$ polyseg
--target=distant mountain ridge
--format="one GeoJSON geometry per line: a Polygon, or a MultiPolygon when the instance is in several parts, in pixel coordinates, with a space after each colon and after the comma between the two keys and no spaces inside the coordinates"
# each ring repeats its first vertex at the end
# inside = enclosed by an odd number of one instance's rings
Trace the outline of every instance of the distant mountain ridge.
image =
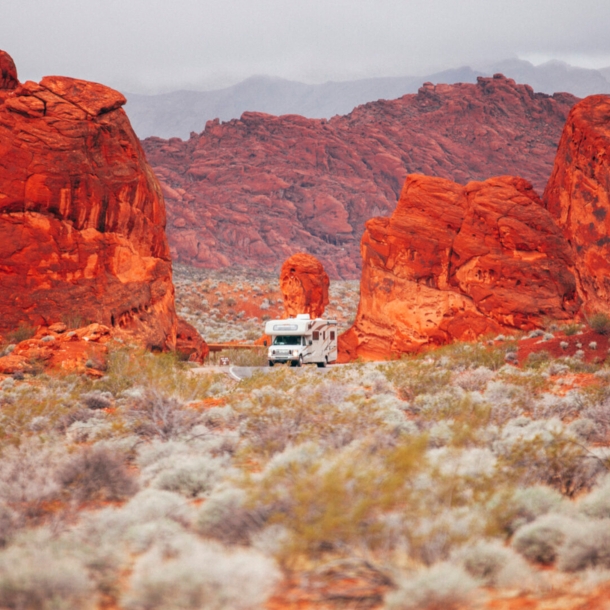
{"type": "Polygon", "coordinates": [[[126,110],[137,135],[142,139],[151,136],[188,138],[191,132],[202,133],[207,121],[218,118],[222,121],[238,118],[246,111],[262,112],[275,115],[296,114],[310,118],[327,118],[348,113],[358,105],[381,99],[395,99],[410,93],[416,93],[424,82],[443,83],[476,83],[477,76],[490,76],[496,73],[501,73],[517,82],[529,84],[534,90],[545,93],[568,92],[578,97],[601,93],[610,93],[610,67],[597,70],[576,67],[554,60],[538,66],[523,60],[511,59],[473,69],[467,66],[444,71],[425,76],[383,77],[312,85],[268,76],[255,76],[228,88],[210,91],[179,91],[156,95],[127,94],[128,102],[126,110]]]}

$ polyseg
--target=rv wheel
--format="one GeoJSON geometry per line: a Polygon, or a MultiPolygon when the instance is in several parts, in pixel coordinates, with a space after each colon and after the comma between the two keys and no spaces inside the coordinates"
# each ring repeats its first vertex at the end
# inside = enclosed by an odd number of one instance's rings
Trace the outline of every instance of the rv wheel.
{"type": "Polygon", "coordinates": [[[327,363],[325,359],[324,361],[320,362],[317,362],[317,366],[320,368],[325,368],[327,363]]]}
{"type": "Polygon", "coordinates": [[[301,367],[303,366],[303,357],[301,356],[299,356],[299,358],[296,364],[296,366],[301,367]]]}
{"type": "Polygon", "coordinates": [[[273,362],[275,361],[269,360],[268,363],[269,367],[273,367],[275,363],[273,362]]]}

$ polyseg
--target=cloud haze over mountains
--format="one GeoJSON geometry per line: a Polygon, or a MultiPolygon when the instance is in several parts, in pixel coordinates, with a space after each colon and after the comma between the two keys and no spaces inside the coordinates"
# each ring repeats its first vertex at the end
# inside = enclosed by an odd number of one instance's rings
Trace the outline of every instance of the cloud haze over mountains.
{"type": "Polygon", "coordinates": [[[610,93],[610,71],[576,68],[562,62],[553,61],[537,66],[522,60],[506,60],[474,69],[467,66],[424,76],[385,77],[326,83],[317,85],[269,77],[252,77],[231,87],[208,92],[182,91],[150,96],[127,93],[128,103],[126,109],[136,132],[141,138],[151,136],[188,138],[191,132],[201,133],[207,120],[218,118],[224,121],[240,117],[244,111],[257,111],[276,115],[298,114],[311,118],[328,118],[349,113],[355,106],[380,99],[394,99],[409,93],[415,93],[426,80],[435,83],[476,82],[477,75],[490,76],[498,71],[520,83],[530,84],[535,91],[551,94],[559,91],[569,92],[581,97],[598,93],[610,93]]]}
{"type": "Polygon", "coordinates": [[[284,0],[145,0],[92,0],[85,2],[77,0],[3,2],[0,24],[0,40],[19,66],[21,79],[37,79],[46,74],[64,74],[101,82],[126,91],[152,93],[182,89],[210,90],[230,86],[257,74],[311,83],[426,74],[466,65],[475,66],[518,57],[540,63],[553,58],[590,68],[610,67],[610,39],[607,35],[607,25],[610,21],[610,3],[603,0],[465,0],[459,3],[452,0],[310,0],[301,3],[284,0]]]}

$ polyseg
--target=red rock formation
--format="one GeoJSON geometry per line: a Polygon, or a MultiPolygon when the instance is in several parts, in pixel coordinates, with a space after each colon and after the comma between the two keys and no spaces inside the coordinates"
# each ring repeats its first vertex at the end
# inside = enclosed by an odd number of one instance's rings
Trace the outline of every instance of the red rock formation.
{"type": "Polygon", "coordinates": [[[13,90],[18,86],[19,82],[17,76],[17,70],[12,58],[4,51],[0,50],[0,90],[13,90]]]}
{"type": "Polygon", "coordinates": [[[164,230],[165,208],[159,185],[146,161],[140,145],[121,106],[126,102],[121,94],[99,84],[54,76],[44,78],[40,84],[27,82],[10,91],[0,91],[0,285],[3,291],[0,306],[0,332],[14,329],[21,323],[37,326],[64,320],[96,321],[114,329],[112,333],[135,338],[151,348],[165,349],[175,347],[176,321],[170,257],[164,230]]]}
{"type": "Polygon", "coordinates": [[[579,293],[584,302],[584,308],[588,313],[599,312],[610,312],[610,176],[610,96],[598,95],[589,97],[575,105],[568,118],[559,146],[552,175],[544,194],[545,205],[563,231],[564,235],[573,248],[575,271],[579,293]]]}
{"type": "Polygon", "coordinates": [[[322,317],[326,306],[329,302],[328,292],[329,286],[329,278],[322,264],[314,256],[304,253],[297,253],[286,260],[282,266],[280,274],[280,286],[283,296],[285,312],[289,318],[301,314],[309,314],[311,318],[322,317]]]}
{"type": "Polygon", "coordinates": [[[313,254],[322,261],[331,277],[358,278],[360,274],[359,244],[365,221],[372,217],[391,215],[407,173],[415,172],[450,179],[462,184],[500,174],[522,175],[542,191],[551,171],[556,148],[569,108],[578,100],[569,94],[543,95],[500,75],[493,78],[480,78],[478,84],[437,85],[425,84],[417,94],[390,101],[380,101],[360,106],[347,116],[337,116],[329,121],[309,119],[293,115],[277,117],[256,113],[246,113],[239,119],[222,124],[211,120],[201,135],[193,134],[189,140],[149,138],[143,142],[148,157],[161,182],[168,208],[168,236],[174,261],[210,268],[243,265],[271,271],[296,249],[313,254]]]}
{"type": "Polygon", "coordinates": [[[574,277],[569,270],[572,264],[570,248],[529,183],[522,179],[505,176],[468,184],[464,187],[444,179],[411,174],[407,179],[395,212],[390,218],[375,218],[367,222],[362,241],[363,272],[361,283],[361,298],[355,324],[340,340],[344,360],[359,356],[369,359],[383,359],[460,339],[471,340],[486,334],[516,329],[524,330],[542,326],[544,318],[571,319],[578,308],[574,277]]]}
{"type": "Polygon", "coordinates": [[[191,362],[203,363],[209,352],[208,346],[195,327],[181,318],[178,318],[176,345],[176,350],[180,356],[191,362]]]}

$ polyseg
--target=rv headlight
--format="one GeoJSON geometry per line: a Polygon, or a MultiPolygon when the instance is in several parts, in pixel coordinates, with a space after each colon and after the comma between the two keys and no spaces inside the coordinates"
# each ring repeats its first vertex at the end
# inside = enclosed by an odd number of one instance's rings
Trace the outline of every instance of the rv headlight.
{"type": "Polygon", "coordinates": [[[298,357],[298,350],[293,350],[292,355],[296,357],[297,355],[298,357]]]}

